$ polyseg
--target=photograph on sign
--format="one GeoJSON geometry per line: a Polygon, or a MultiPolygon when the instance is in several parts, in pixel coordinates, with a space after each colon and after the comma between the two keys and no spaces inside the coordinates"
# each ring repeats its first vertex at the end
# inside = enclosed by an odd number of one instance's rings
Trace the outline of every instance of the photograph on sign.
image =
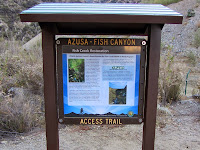
{"type": "Polygon", "coordinates": [[[135,39],[76,39],[67,38],[63,39],[58,39],[63,43],[58,50],[62,61],[60,72],[62,73],[61,81],[63,110],[64,118],[79,117],[125,117],[129,118],[138,116],[140,71],[141,43],[135,39]]]}

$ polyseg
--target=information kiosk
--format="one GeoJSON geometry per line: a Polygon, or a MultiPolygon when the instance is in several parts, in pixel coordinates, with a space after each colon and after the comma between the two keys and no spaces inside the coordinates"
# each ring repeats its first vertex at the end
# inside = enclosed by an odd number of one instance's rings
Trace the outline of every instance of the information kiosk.
{"type": "Polygon", "coordinates": [[[165,24],[178,24],[182,23],[183,16],[180,14],[162,5],[156,4],[130,4],[96,3],[43,3],[22,12],[20,15],[22,22],[38,22],[42,30],[43,63],[44,83],[45,112],[46,124],[47,150],[58,150],[59,146],[58,123],[87,125],[136,124],[143,123],[143,150],[153,150],[154,146],[156,117],[158,86],[159,67],[161,36],[161,30],[165,24]],[[56,38],[57,35],[64,35],[63,38],[56,38]],[[121,37],[121,35],[128,35],[128,38],[121,37]],[[74,37],[66,35],[82,35],[74,37]],[[99,35],[108,35],[106,37],[99,35]]]}

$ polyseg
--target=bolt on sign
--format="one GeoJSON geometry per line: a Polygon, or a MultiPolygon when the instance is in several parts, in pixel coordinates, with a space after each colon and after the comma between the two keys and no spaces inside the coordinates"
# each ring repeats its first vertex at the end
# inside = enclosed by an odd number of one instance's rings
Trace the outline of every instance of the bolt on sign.
{"type": "Polygon", "coordinates": [[[59,122],[68,124],[93,125],[100,125],[104,124],[111,125],[117,125],[135,123],[142,123],[144,90],[144,73],[140,74],[141,70],[144,72],[145,66],[145,61],[146,41],[143,39],[119,38],[61,38],[56,41],[57,46],[58,82],[59,116],[59,122]]]}

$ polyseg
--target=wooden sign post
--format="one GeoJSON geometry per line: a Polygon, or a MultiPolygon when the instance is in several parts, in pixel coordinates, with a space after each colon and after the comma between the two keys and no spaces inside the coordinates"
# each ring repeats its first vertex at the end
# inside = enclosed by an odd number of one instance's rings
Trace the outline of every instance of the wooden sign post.
{"type": "Polygon", "coordinates": [[[183,16],[180,14],[162,5],[154,4],[116,4],[108,3],[104,4],[86,3],[43,3],[22,12],[20,15],[22,22],[38,22],[42,30],[43,63],[44,83],[45,114],[46,122],[46,128],[47,150],[58,150],[59,146],[58,123],[75,124],[134,124],[143,123],[143,150],[153,150],[154,148],[156,117],[158,86],[159,66],[160,55],[161,33],[164,24],[178,24],[182,23],[183,16]],[[83,39],[77,38],[72,39],[68,38],[60,39],[55,38],[56,35],[120,35],[147,36],[146,40],[139,38],[127,38],[129,39],[111,38],[103,39],[94,37],[90,39],[84,38],[83,39]],[[96,64],[97,74],[92,74],[91,69],[96,64]],[[98,78],[96,82],[91,76],[94,75],[98,78]],[[120,111],[113,111],[114,108],[120,108],[120,111]],[[77,65],[82,66],[77,69],[77,65]],[[88,96],[93,94],[93,97],[88,96]],[[72,65],[74,62],[76,66],[72,65]]]}

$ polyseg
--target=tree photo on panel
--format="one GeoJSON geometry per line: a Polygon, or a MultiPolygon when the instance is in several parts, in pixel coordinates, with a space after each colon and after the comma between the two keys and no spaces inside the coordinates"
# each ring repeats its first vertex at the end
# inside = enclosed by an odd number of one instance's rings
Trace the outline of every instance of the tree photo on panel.
{"type": "Polygon", "coordinates": [[[84,71],[84,59],[69,59],[68,62],[69,66],[68,64],[69,74],[69,82],[83,82],[85,81],[84,74],[85,74],[84,71]]]}

